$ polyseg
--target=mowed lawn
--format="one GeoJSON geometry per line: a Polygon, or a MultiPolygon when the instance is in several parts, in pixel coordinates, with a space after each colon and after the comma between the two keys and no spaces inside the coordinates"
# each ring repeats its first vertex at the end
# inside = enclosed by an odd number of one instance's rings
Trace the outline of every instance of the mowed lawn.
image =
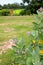
{"type": "Polygon", "coordinates": [[[16,38],[14,37],[19,38],[22,36],[27,39],[28,36],[27,33],[28,32],[32,30],[32,22],[34,22],[34,16],[32,15],[30,16],[0,16],[0,46],[1,46],[3,42],[8,40],[11,39],[16,38]]]}

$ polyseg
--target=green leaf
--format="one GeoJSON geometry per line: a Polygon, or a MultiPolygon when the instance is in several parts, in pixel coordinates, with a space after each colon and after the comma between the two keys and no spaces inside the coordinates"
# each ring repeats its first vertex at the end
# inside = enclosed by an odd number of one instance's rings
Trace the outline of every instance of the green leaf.
{"type": "Polygon", "coordinates": [[[41,65],[41,62],[37,61],[38,62],[34,62],[33,65],[41,65]]]}
{"type": "Polygon", "coordinates": [[[27,65],[31,65],[32,63],[32,57],[28,57],[26,61],[26,63],[27,65]]]}
{"type": "Polygon", "coordinates": [[[23,37],[22,39],[21,37],[20,39],[17,44],[18,44],[20,50],[23,50],[24,46],[25,46],[24,41],[23,37]]]}
{"type": "Polygon", "coordinates": [[[38,31],[36,30],[37,31],[32,31],[32,36],[37,37],[38,37],[38,31]]]}
{"type": "Polygon", "coordinates": [[[31,55],[32,53],[33,49],[32,51],[32,46],[30,44],[28,47],[28,51],[31,55]]]}
{"type": "Polygon", "coordinates": [[[34,15],[34,17],[37,23],[39,24],[41,22],[41,18],[37,15],[34,15]]]}
{"type": "Polygon", "coordinates": [[[17,46],[13,46],[14,52],[17,52],[19,48],[17,46]]]}
{"type": "Polygon", "coordinates": [[[39,28],[39,24],[38,24],[35,22],[33,22],[33,26],[34,24],[33,28],[34,30],[38,30],[39,28]]]}

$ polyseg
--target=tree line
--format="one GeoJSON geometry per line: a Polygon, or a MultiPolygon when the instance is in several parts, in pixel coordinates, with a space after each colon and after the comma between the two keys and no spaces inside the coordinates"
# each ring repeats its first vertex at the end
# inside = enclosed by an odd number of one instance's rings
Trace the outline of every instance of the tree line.
{"type": "Polygon", "coordinates": [[[25,7],[22,3],[18,4],[20,3],[14,3],[12,4],[7,4],[1,5],[0,3],[0,10],[5,9],[20,9],[25,7]]]}
{"type": "Polygon", "coordinates": [[[37,11],[41,6],[43,9],[43,0],[22,0],[22,3],[18,4],[20,3],[7,4],[2,5],[4,6],[0,5],[0,10],[5,9],[23,9],[25,10],[21,12],[22,15],[26,14],[24,15],[28,14],[26,15],[30,14],[34,14],[33,13],[37,14],[36,10],[37,11]],[[27,3],[27,5],[24,4],[27,3]]]}

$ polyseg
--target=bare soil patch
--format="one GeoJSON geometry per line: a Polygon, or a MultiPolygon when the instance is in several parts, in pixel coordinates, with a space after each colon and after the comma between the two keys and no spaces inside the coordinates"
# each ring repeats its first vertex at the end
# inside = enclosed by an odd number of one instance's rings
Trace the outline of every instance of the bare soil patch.
{"type": "Polygon", "coordinates": [[[1,46],[0,47],[0,54],[5,53],[7,49],[11,49],[13,48],[11,47],[16,45],[14,40],[10,39],[7,41],[2,43],[5,45],[1,46]]]}

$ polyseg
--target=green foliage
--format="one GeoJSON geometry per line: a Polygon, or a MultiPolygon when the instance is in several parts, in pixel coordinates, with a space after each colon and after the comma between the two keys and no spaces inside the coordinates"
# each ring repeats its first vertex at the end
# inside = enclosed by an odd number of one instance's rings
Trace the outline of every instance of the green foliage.
{"type": "Polygon", "coordinates": [[[30,10],[26,10],[26,15],[30,15],[31,14],[30,10]]]}
{"type": "Polygon", "coordinates": [[[24,2],[22,3],[27,3],[29,5],[26,6],[26,10],[29,9],[32,15],[33,13],[36,14],[37,14],[37,10],[41,7],[43,7],[43,0],[21,0],[24,2]]]}
{"type": "Polygon", "coordinates": [[[19,3],[15,3],[11,4],[9,3],[7,4],[2,5],[4,6],[0,5],[0,10],[3,9],[18,9],[22,8],[22,5],[21,7],[19,3]]]}
{"type": "MultiPolygon", "coordinates": [[[[38,44],[39,48],[40,46],[40,51],[43,50],[43,44],[42,44],[41,45],[41,41],[39,45],[39,40],[42,40],[42,42],[43,43],[43,24],[42,26],[43,22],[43,13],[38,11],[37,10],[38,14],[39,15],[35,15],[36,22],[33,22],[34,26],[33,25],[34,33],[32,32],[34,34],[32,34],[34,38],[34,39],[38,44]],[[36,31],[37,31],[37,32],[36,33],[36,31]]],[[[43,54],[42,55],[42,61],[43,59],[43,54]]],[[[41,52],[43,53],[43,51],[41,52]]],[[[40,53],[40,55],[41,55],[41,54],[40,53]]]]}
{"type": "Polygon", "coordinates": [[[31,13],[31,11],[29,10],[24,9],[24,10],[20,12],[20,15],[30,15],[31,13]]]}
{"type": "Polygon", "coordinates": [[[8,16],[10,14],[9,10],[5,9],[1,10],[0,11],[0,16],[8,16]]]}
{"type": "MultiPolygon", "coordinates": [[[[24,14],[25,11],[21,12],[22,15],[28,14],[27,15],[32,14],[37,14],[37,10],[41,7],[43,7],[43,0],[22,0],[23,2],[19,4],[19,3],[10,4],[6,4],[2,5],[4,6],[0,5],[0,10],[3,9],[26,9],[26,14],[25,12],[24,14]],[[27,3],[27,5],[24,4],[27,3]],[[29,12],[30,13],[28,13],[28,12],[29,12]]],[[[15,15],[17,15],[16,13],[15,15]]]]}
{"type": "Polygon", "coordinates": [[[13,15],[17,15],[15,16],[20,15],[20,13],[25,9],[16,9],[18,10],[13,10],[13,15]]]}
{"type": "Polygon", "coordinates": [[[13,65],[14,58],[14,54],[13,50],[9,49],[8,49],[6,53],[4,53],[1,55],[0,56],[0,65],[13,65]]]}
{"type": "Polygon", "coordinates": [[[34,46],[34,50],[32,45],[31,47],[31,44],[26,45],[23,39],[24,38],[21,38],[16,45],[17,46],[13,46],[14,52],[15,62],[14,60],[15,64],[16,65],[17,63],[17,65],[21,64],[22,65],[37,65],[35,64],[40,65],[42,65],[40,63],[40,59],[39,50],[40,50],[38,46],[37,45],[36,43],[34,46]]]}
{"type": "Polygon", "coordinates": [[[24,10],[20,12],[20,15],[26,15],[26,11],[24,10]]]}

